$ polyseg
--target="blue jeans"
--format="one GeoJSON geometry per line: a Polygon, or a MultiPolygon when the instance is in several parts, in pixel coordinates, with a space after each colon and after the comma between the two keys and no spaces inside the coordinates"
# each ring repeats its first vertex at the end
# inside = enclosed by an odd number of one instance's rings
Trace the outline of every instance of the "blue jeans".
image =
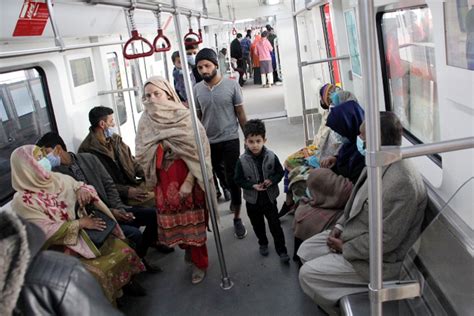
{"type": "Polygon", "coordinates": [[[125,209],[125,211],[133,213],[136,219],[130,222],[119,222],[125,236],[128,239],[133,243],[132,247],[136,250],[138,256],[142,258],[146,255],[148,248],[156,243],[157,239],[157,217],[155,208],[146,208],[135,206],[125,209]],[[139,229],[142,225],[146,227],[143,233],[139,229]]]}

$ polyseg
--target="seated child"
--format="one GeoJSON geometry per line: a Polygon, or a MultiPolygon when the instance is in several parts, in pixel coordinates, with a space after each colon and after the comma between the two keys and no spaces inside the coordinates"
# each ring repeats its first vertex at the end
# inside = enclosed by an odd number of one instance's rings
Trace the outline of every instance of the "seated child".
{"type": "Polygon", "coordinates": [[[244,133],[246,148],[245,153],[241,156],[237,162],[234,178],[235,183],[243,188],[243,196],[246,201],[246,209],[260,246],[259,251],[262,256],[268,256],[268,240],[265,231],[265,222],[264,217],[267,219],[270,230],[273,237],[276,251],[280,257],[281,263],[289,263],[289,258],[285,244],[284,234],[279,222],[277,204],[276,198],[279,194],[278,183],[283,179],[284,171],[277,156],[271,151],[264,146],[266,140],[265,136],[266,132],[264,123],[260,120],[256,119],[247,121],[244,127],[244,133]]]}

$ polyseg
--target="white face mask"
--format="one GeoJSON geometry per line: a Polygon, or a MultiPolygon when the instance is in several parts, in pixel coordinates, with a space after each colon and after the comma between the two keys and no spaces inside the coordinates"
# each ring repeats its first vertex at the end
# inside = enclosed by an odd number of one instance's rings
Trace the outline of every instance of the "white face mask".
{"type": "Polygon", "coordinates": [[[104,131],[105,137],[108,138],[112,137],[112,135],[116,133],[116,132],[115,128],[111,127],[107,127],[104,131]]]}

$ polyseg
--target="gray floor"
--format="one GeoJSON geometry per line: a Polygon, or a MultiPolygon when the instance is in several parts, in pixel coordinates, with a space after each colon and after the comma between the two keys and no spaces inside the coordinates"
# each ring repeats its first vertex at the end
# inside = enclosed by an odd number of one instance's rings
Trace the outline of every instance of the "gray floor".
{"type": "MultiPolygon", "coordinates": [[[[144,274],[138,276],[148,291],[148,296],[141,298],[127,297],[124,312],[128,315],[273,315],[324,315],[301,290],[298,283],[298,267],[292,260],[288,266],[281,264],[272,244],[270,246],[270,255],[264,258],[259,255],[257,242],[244,208],[241,216],[249,232],[245,239],[239,240],[234,237],[232,223],[233,215],[228,211],[229,203],[220,201],[220,233],[229,274],[234,284],[232,289],[225,291],[220,288],[221,276],[213,234],[209,233],[208,247],[210,262],[207,277],[201,284],[191,285],[191,269],[184,264],[184,252],[178,248],[174,253],[163,255],[151,250],[148,255],[151,260],[157,261],[165,271],[156,275],[144,274]]],[[[290,125],[283,119],[266,120],[268,146],[283,160],[287,155],[300,147],[303,142],[303,131],[301,125],[290,125]]],[[[282,110],[283,98],[281,86],[267,89],[245,86],[244,93],[246,112],[253,117],[267,117],[269,112],[277,112],[282,110]]],[[[282,226],[284,230],[289,254],[293,253],[292,216],[287,216],[282,219],[282,226]]],[[[279,198],[279,207],[283,202],[284,197],[282,193],[279,198]]]]}

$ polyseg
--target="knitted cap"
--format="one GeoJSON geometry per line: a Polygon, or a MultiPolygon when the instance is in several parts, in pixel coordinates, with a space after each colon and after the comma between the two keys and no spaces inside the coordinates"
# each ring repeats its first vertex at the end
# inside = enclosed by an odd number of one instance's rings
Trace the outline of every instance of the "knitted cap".
{"type": "Polygon", "coordinates": [[[202,48],[204,49],[200,50],[196,56],[195,60],[196,66],[200,60],[207,60],[218,66],[218,60],[217,55],[214,50],[213,50],[209,48],[202,48]]]}
{"type": "Polygon", "coordinates": [[[321,99],[325,104],[329,105],[331,102],[331,100],[329,98],[330,94],[335,88],[335,86],[329,83],[323,85],[320,90],[320,95],[321,99]]]}

